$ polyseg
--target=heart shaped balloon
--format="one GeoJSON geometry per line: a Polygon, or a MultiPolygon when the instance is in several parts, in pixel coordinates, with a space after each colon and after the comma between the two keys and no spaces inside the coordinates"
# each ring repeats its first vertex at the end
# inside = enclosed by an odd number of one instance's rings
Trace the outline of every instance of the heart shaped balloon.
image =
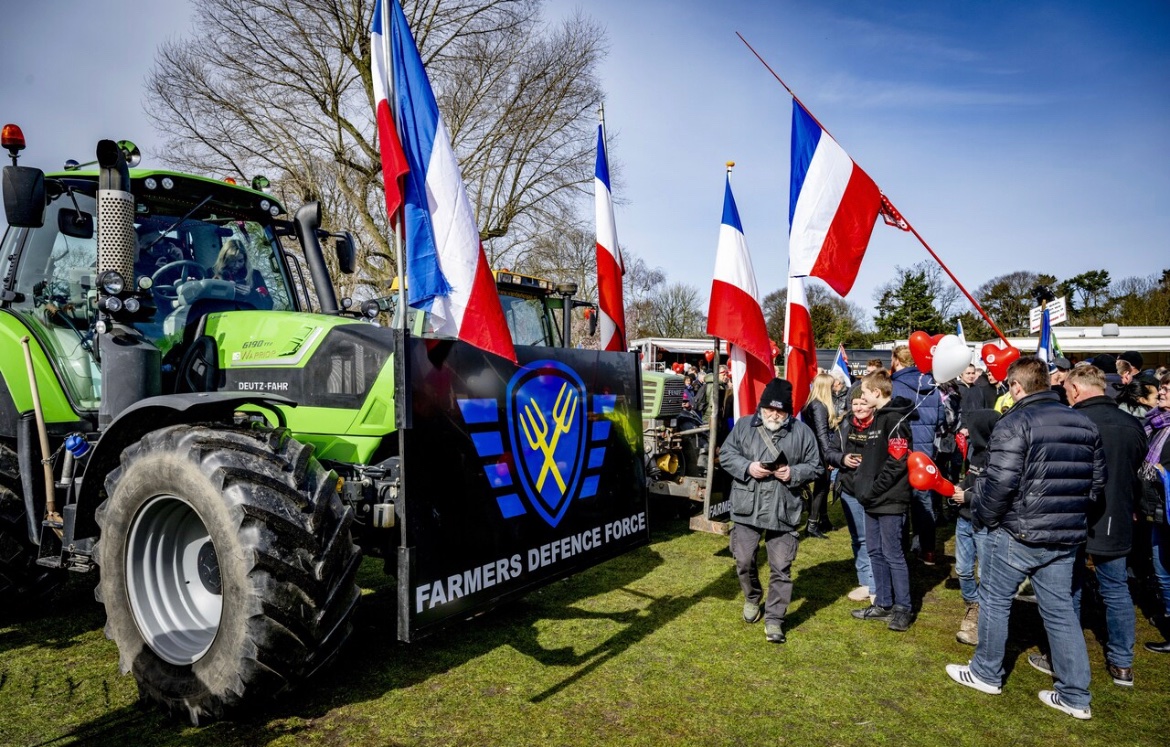
{"type": "Polygon", "coordinates": [[[957,335],[949,334],[943,337],[934,348],[932,372],[936,382],[941,383],[952,380],[959,376],[971,362],[972,352],[957,335]]]}
{"type": "Polygon", "coordinates": [[[931,489],[938,493],[942,496],[948,498],[953,496],[955,492],[955,485],[940,475],[931,489]]]}
{"type": "Polygon", "coordinates": [[[1021,356],[1019,350],[1013,347],[1000,348],[995,342],[984,345],[981,351],[982,358],[989,371],[994,377],[996,381],[1001,382],[1006,379],[1007,371],[1011,364],[1021,356]]]}
{"type": "Polygon", "coordinates": [[[909,338],[909,348],[916,365],[920,372],[927,372],[931,370],[932,362],[932,350],[934,344],[930,336],[923,331],[919,330],[912,333],[909,338]]]}
{"type": "Polygon", "coordinates": [[[917,490],[930,490],[938,480],[940,476],[936,467],[933,464],[926,467],[914,468],[909,471],[909,481],[912,487],[917,490]]]}

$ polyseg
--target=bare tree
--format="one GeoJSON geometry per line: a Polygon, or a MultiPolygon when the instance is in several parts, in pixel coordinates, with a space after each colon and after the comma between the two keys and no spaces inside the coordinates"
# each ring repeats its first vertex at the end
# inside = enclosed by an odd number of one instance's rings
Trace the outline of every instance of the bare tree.
{"type": "Polygon", "coordinates": [[[650,268],[641,257],[634,256],[628,249],[623,249],[625,264],[625,274],[623,278],[623,302],[625,311],[627,339],[634,339],[657,335],[655,300],[666,280],[665,274],[661,268],[650,268]]]}
{"type": "Polygon", "coordinates": [[[705,336],[706,317],[699,303],[699,292],[694,287],[677,281],[668,285],[651,300],[653,317],[650,325],[654,336],[674,338],[692,338],[705,336]]]}
{"type": "MultiPolygon", "coordinates": [[[[263,172],[271,179],[277,196],[290,203],[323,198],[327,224],[355,230],[362,272],[353,283],[377,295],[394,268],[388,235],[371,84],[369,30],[374,4],[371,0],[194,0],[196,35],[160,45],[143,105],[165,137],[165,160],[173,166],[201,173],[249,177],[263,172]]],[[[541,0],[406,0],[403,5],[453,140],[491,260],[505,261],[548,229],[549,217],[565,214],[591,180],[593,112],[602,97],[594,71],[604,52],[604,31],[578,14],[552,29],[540,20],[541,0]]]]}

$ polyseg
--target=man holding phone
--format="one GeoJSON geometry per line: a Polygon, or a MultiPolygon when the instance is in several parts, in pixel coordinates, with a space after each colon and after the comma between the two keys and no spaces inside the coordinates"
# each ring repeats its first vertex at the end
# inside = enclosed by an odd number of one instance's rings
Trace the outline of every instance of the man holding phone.
{"type": "Polygon", "coordinates": [[[803,504],[799,493],[801,488],[818,477],[823,470],[815,436],[808,426],[792,418],[792,385],[785,380],[773,379],[766,387],[756,414],[737,421],[719,451],[720,464],[733,478],[730,497],[733,526],[729,543],[744,596],[743,619],[750,624],[765,618],[765,638],[770,643],[785,643],[783,623],[792,595],[791,566],[796,556],[803,504]],[[756,557],[761,538],[765,542],[770,570],[770,579],[766,602],[761,613],[763,591],[759,578],[756,557]]]}

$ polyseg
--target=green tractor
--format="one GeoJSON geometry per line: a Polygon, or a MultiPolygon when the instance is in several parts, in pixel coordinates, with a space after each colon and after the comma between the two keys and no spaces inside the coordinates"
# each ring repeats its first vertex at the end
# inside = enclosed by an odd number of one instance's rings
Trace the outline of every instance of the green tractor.
{"type": "Polygon", "coordinates": [[[376,324],[382,304],[338,302],[320,240],[333,237],[340,269],[354,271],[353,238],[321,231],[318,204],[303,205],[289,221],[281,203],[259,189],[168,171],[136,168],[140,157],[128,141],[98,143],[96,170],[72,163],[56,174],[16,165],[24,135],[8,124],[2,138],[13,159],[2,175],[7,223],[0,250],[0,594],[10,609],[46,595],[67,571],[99,571],[96,598],[106,607],[106,633],[118,646],[121,670],[135,676],[142,697],[199,723],[293,688],[329,661],[347,637],[360,592],[354,581],[362,555],[380,557],[396,582],[396,619],[384,621],[406,642],[648,542],[641,444],[640,376],[634,355],[520,345],[517,365],[455,340],[431,338],[376,324]],[[282,249],[281,237],[295,237],[300,253],[282,249]]]}

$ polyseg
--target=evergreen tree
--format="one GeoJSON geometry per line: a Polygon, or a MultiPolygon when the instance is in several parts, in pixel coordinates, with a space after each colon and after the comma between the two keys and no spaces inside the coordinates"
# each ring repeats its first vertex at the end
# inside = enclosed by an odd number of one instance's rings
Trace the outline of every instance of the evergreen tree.
{"type": "Polygon", "coordinates": [[[914,331],[922,330],[931,334],[954,331],[945,328],[944,319],[934,304],[926,272],[922,270],[898,268],[898,277],[891,283],[879,289],[875,322],[879,338],[884,340],[905,339],[914,331]]]}

